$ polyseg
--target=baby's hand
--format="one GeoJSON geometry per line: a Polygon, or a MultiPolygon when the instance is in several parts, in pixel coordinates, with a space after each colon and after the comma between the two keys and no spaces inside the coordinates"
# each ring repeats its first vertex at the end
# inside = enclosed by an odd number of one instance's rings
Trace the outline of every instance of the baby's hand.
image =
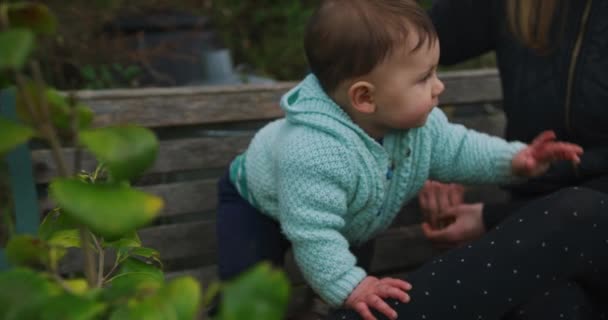
{"type": "Polygon", "coordinates": [[[552,131],[544,131],[536,137],[532,143],[515,155],[512,161],[512,167],[514,175],[525,176],[537,176],[543,173],[548,169],[551,162],[558,160],[569,160],[576,164],[580,162],[579,156],[583,153],[583,149],[579,146],[575,144],[555,141],[557,135],[552,131]]]}
{"type": "Polygon", "coordinates": [[[383,299],[390,298],[396,299],[405,303],[409,302],[410,298],[406,291],[410,290],[412,287],[408,282],[398,279],[388,277],[380,279],[368,275],[354,290],[346,300],[345,306],[353,309],[359,313],[364,320],[377,320],[370,311],[369,307],[375,308],[386,316],[391,319],[397,319],[397,312],[391,308],[383,299]]]}

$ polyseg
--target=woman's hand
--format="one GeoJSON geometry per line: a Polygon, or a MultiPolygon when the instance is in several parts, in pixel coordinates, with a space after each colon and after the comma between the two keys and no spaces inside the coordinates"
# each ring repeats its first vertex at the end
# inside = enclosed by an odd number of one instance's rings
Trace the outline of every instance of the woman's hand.
{"type": "Polygon", "coordinates": [[[465,190],[463,185],[457,184],[446,184],[430,180],[427,180],[420,192],[418,197],[420,207],[423,213],[424,221],[434,229],[439,229],[445,225],[445,213],[451,208],[463,203],[464,194],[465,190]]]}
{"type": "Polygon", "coordinates": [[[475,240],[483,235],[486,231],[483,221],[483,203],[468,204],[463,202],[464,194],[465,191],[464,186],[457,184],[446,184],[428,180],[419,194],[419,201],[420,207],[426,220],[422,223],[422,230],[425,236],[436,246],[442,248],[449,248],[458,246],[469,242],[475,240]]]}
{"type": "Polygon", "coordinates": [[[460,246],[473,241],[481,237],[486,232],[482,214],[483,212],[483,203],[466,204],[462,203],[449,209],[443,214],[445,220],[451,220],[448,225],[439,229],[431,227],[426,221],[422,225],[422,230],[424,234],[436,247],[443,248],[450,248],[460,246]]]}

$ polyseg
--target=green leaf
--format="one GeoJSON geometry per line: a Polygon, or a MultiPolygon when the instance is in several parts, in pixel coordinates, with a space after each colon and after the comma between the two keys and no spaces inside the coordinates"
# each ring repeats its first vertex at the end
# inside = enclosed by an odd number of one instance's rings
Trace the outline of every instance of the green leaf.
{"type": "Polygon", "coordinates": [[[141,247],[124,247],[119,249],[117,259],[121,257],[119,261],[128,257],[142,258],[148,262],[152,262],[156,263],[160,267],[162,267],[162,262],[160,258],[160,253],[156,250],[151,248],[141,247]]]}
{"type": "Polygon", "coordinates": [[[195,319],[200,305],[201,300],[200,285],[193,279],[189,277],[182,277],[174,280],[154,293],[138,301],[127,304],[123,304],[109,319],[132,319],[187,320],[195,319]]]}
{"type": "Polygon", "coordinates": [[[139,236],[136,231],[134,231],[125,235],[119,239],[118,240],[106,242],[104,245],[106,247],[119,249],[122,248],[141,247],[141,240],[139,236]]]}
{"type": "Polygon", "coordinates": [[[104,294],[107,300],[113,300],[131,296],[140,291],[155,292],[161,287],[164,282],[164,275],[161,270],[153,265],[134,259],[130,258],[123,263],[118,273],[108,281],[110,286],[104,294]]]}
{"type": "Polygon", "coordinates": [[[53,297],[47,300],[42,308],[43,320],[81,320],[98,319],[98,316],[104,312],[106,308],[105,304],[92,300],[82,296],[72,295],[67,293],[62,295],[53,297]]]}
{"type": "Polygon", "coordinates": [[[161,198],[141,192],[123,184],[90,184],[74,179],[56,179],[51,184],[49,190],[52,197],[66,214],[88,227],[95,233],[111,241],[117,239],[126,234],[151,222],[159,213],[163,206],[163,202],[161,198]]]}
{"type": "Polygon", "coordinates": [[[131,80],[141,73],[141,69],[137,66],[131,65],[132,66],[128,66],[123,72],[123,76],[128,80],[131,80]]]}
{"type": "Polygon", "coordinates": [[[164,275],[160,269],[155,266],[136,259],[130,258],[123,263],[117,275],[113,277],[111,281],[113,286],[124,283],[139,282],[141,280],[145,282],[151,281],[157,283],[164,283],[164,275]]]}
{"type": "Polygon", "coordinates": [[[29,3],[25,2],[23,3],[10,4],[8,7],[8,13],[9,23],[11,27],[27,28],[38,34],[51,34],[55,33],[57,26],[57,20],[48,7],[40,3],[29,3]]]}
{"type": "Polygon", "coordinates": [[[83,278],[76,278],[74,279],[68,279],[64,280],[65,285],[71,289],[73,293],[78,294],[84,294],[88,292],[88,288],[89,288],[87,280],[83,278]]]}
{"type": "MultiPolygon", "coordinates": [[[[68,98],[57,91],[53,89],[46,89],[46,97],[51,109],[51,115],[53,123],[56,126],[63,129],[71,129],[71,109],[68,98]]],[[[76,109],[76,113],[77,129],[81,130],[89,127],[92,122],[94,115],[93,111],[88,107],[81,103],[76,103],[75,107],[76,109]]]]}
{"type": "MultiPolygon", "coordinates": [[[[41,87],[32,81],[28,81],[24,87],[19,88],[16,98],[16,108],[19,118],[24,122],[30,124],[35,122],[32,120],[30,108],[35,113],[37,118],[43,117],[42,109],[41,92],[44,92],[44,98],[49,108],[52,124],[63,131],[59,132],[64,135],[71,130],[72,124],[72,107],[67,97],[52,88],[41,87]],[[28,107],[27,103],[34,104],[28,107]]],[[[75,110],[76,129],[80,130],[88,128],[92,122],[94,115],[93,111],[88,107],[80,103],[76,103],[75,110]]]]}
{"type": "Polygon", "coordinates": [[[0,71],[0,90],[1,90],[10,86],[11,86],[12,82],[6,74],[0,71]]]}
{"type": "Polygon", "coordinates": [[[112,127],[82,131],[80,135],[80,142],[84,145],[101,161],[105,163],[113,178],[117,180],[128,180],[141,174],[154,163],[158,150],[158,142],[153,132],[144,128],[133,126],[126,126],[122,127],[112,127]]]}
{"type": "Polygon", "coordinates": [[[50,268],[50,270],[58,270],[59,264],[59,263],[63,257],[67,254],[67,249],[62,247],[58,247],[52,246],[49,249],[48,255],[49,259],[49,263],[48,264],[50,268]]]}
{"type": "Polygon", "coordinates": [[[214,300],[216,296],[220,293],[221,286],[220,282],[216,281],[212,281],[211,283],[206,283],[206,289],[205,289],[202,301],[203,305],[206,306],[210,305],[214,300]]]}
{"type": "Polygon", "coordinates": [[[59,287],[40,274],[31,270],[19,268],[0,273],[0,319],[7,320],[40,319],[40,308],[50,297],[58,295],[61,291],[59,287]]]}
{"type": "Polygon", "coordinates": [[[195,319],[201,303],[201,290],[200,285],[193,277],[181,277],[173,280],[167,285],[162,288],[159,295],[162,297],[164,302],[172,306],[176,310],[178,320],[188,320],[195,319]]]}
{"type": "Polygon", "coordinates": [[[116,262],[121,263],[129,257],[143,258],[147,262],[152,262],[156,263],[160,267],[162,267],[162,262],[160,259],[160,254],[157,250],[150,248],[146,248],[141,246],[141,241],[138,235],[134,230],[131,234],[118,240],[106,243],[104,247],[116,249],[116,262]]]}
{"type": "Polygon", "coordinates": [[[38,234],[41,239],[46,241],[49,245],[62,247],[64,248],[77,247],[81,247],[80,239],[80,235],[77,222],[68,215],[59,210],[55,210],[46,215],[39,228],[38,234]]]}
{"type": "Polygon", "coordinates": [[[20,69],[23,67],[34,47],[34,36],[31,31],[24,29],[11,29],[7,31],[0,32],[0,58],[0,70],[7,69],[20,69]]]}
{"type": "Polygon", "coordinates": [[[0,132],[3,132],[0,136],[0,154],[10,151],[17,146],[28,141],[34,134],[34,130],[28,127],[6,119],[1,117],[0,118],[0,132]]]}
{"type": "Polygon", "coordinates": [[[81,67],[80,71],[81,75],[85,80],[90,81],[94,81],[97,77],[96,72],[93,66],[89,65],[84,65],[86,66],[81,67]]]}
{"type": "Polygon", "coordinates": [[[170,305],[157,296],[152,296],[140,301],[136,301],[128,304],[124,304],[120,307],[110,316],[109,320],[137,320],[141,319],[152,320],[178,320],[177,311],[170,305]]]}
{"type": "Polygon", "coordinates": [[[48,247],[46,244],[30,235],[16,235],[10,239],[6,247],[6,255],[11,264],[18,266],[32,266],[37,267],[46,266],[49,260],[48,251],[48,247]]]}
{"type": "Polygon", "coordinates": [[[80,237],[77,222],[66,214],[61,212],[61,210],[56,209],[46,215],[41,224],[38,231],[38,236],[50,246],[49,251],[49,265],[54,270],[57,268],[60,261],[68,251],[65,249],[74,247],[79,248],[81,247],[80,237]]]}
{"type": "Polygon", "coordinates": [[[251,319],[259,319],[278,320],[284,318],[288,301],[289,289],[288,281],[284,273],[280,271],[273,271],[268,263],[261,263],[232,282],[227,284],[223,292],[222,300],[220,308],[220,318],[224,320],[251,319]]]}
{"type": "Polygon", "coordinates": [[[129,257],[129,251],[133,248],[137,247],[141,247],[141,241],[136,231],[134,231],[126,236],[124,236],[118,240],[103,243],[105,247],[112,248],[116,249],[116,260],[118,264],[122,263],[125,259],[129,257]]]}

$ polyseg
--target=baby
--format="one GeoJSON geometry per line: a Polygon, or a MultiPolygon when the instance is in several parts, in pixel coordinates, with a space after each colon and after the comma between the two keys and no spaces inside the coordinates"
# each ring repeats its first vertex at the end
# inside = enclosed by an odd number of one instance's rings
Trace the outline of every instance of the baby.
{"type": "Polygon", "coordinates": [[[258,262],[269,260],[281,266],[286,247],[291,246],[297,263],[308,283],[329,305],[355,308],[365,319],[372,319],[370,306],[391,318],[397,317],[395,312],[382,298],[395,298],[407,303],[410,284],[400,279],[374,277],[367,274],[352,252],[387,228],[405,203],[416,195],[427,179],[464,183],[505,183],[544,172],[551,161],[564,159],[576,162],[582,150],[579,146],[555,141],[555,135],[550,132],[542,133],[530,146],[517,142],[508,142],[449,123],[437,104],[445,85],[436,77],[440,46],[432,23],[415,1],[407,0],[324,0],[310,19],[305,36],[305,49],[312,73],[281,98],[281,106],[287,116],[267,125],[257,133],[247,150],[233,161],[229,171],[219,184],[220,201],[218,212],[219,269],[221,279],[229,279],[258,262]]]}

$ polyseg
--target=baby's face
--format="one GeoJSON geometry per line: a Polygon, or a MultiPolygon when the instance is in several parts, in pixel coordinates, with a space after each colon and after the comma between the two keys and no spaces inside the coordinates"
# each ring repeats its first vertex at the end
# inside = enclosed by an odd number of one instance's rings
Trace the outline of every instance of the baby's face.
{"type": "Polygon", "coordinates": [[[437,77],[436,71],[439,58],[440,49],[438,40],[429,45],[428,41],[415,51],[410,50],[418,41],[417,36],[411,34],[405,47],[396,51],[384,62],[377,67],[371,74],[375,86],[374,99],[377,110],[374,115],[376,125],[384,127],[385,131],[392,129],[406,129],[419,127],[424,125],[430,112],[438,103],[438,98],[444,89],[444,85],[437,77]]]}

